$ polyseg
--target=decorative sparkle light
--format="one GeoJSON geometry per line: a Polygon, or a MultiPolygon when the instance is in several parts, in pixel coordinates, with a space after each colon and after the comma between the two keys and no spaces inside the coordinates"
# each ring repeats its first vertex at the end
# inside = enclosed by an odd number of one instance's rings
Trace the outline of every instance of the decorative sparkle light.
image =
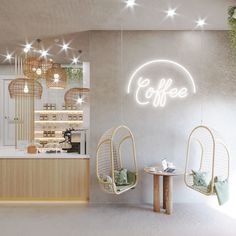
{"type": "Polygon", "coordinates": [[[61,48],[60,52],[64,51],[65,52],[69,51],[67,50],[72,48],[69,47],[70,43],[71,42],[65,43],[67,42],[63,41],[63,44],[59,45],[61,44],[57,45],[61,47],[61,48]]]}
{"type": "Polygon", "coordinates": [[[83,98],[79,96],[77,99],[77,104],[81,105],[84,101],[83,102],[83,98]]]}
{"type": "Polygon", "coordinates": [[[202,28],[205,24],[206,26],[206,20],[201,18],[199,18],[196,22],[196,27],[201,27],[202,28]]]}
{"type": "Polygon", "coordinates": [[[64,51],[68,51],[67,50],[69,47],[69,42],[68,44],[64,43],[62,46],[62,48],[64,51]]]}
{"type": "Polygon", "coordinates": [[[12,55],[11,54],[7,54],[6,57],[6,59],[10,61],[12,59],[12,55]]]}
{"type": "Polygon", "coordinates": [[[79,60],[79,58],[78,57],[74,57],[72,60],[72,64],[78,64],[79,60]]]}
{"type": "Polygon", "coordinates": [[[124,1],[126,2],[126,6],[131,8],[135,6],[136,4],[136,2],[135,4],[136,0],[126,0],[128,1],[124,1]]]}
{"type": "Polygon", "coordinates": [[[48,50],[43,50],[45,49],[41,50],[40,49],[41,57],[43,57],[45,58],[49,55],[48,50]]]}
{"type": "Polygon", "coordinates": [[[173,9],[169,8],[166,12],[168,18],[173,18],[176,14],[177,16],[176,9],[173,9]]]}
{"type": "Polygon", "coordinates": [[[26,45],[24,45],[24,47],[23,51],[26,53],[27,53],[31,50],[32,46],[32,43],[26,43],[26,45]]]}
{"type": "Polygon", "coordinates": [[[5,57],[4,61],[3,62],[9,61],[10,63],[13,58],[13,56],[14,52],[10,53],[8,51],[6,55],[1,55],[5,57]]]}

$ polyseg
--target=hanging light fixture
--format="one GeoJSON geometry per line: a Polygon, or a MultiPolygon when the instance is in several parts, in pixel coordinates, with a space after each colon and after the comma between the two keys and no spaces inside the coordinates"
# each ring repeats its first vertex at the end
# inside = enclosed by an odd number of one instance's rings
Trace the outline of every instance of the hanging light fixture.
{"type": "Polygon", "coordinates": [[[90,89],[88,88],[72,88],[67,91],[64,96],[65,104],[68,105],[77,106],[81,106],[86,103],[88,103],[89,99],[89,93],[90,89]]]}
{"type": "Polygon", "coordinates": [[[52,61],[48,59],[47,58],[46,56],[42,56],[42,52],[40,56],[37,54],[43,51],[41,50],[39,50],[39,44],[40,46],[41,40],[39,39],[37,39],[38,47],[38,49],[35,49],[34,48],[33,55],[28,55],[29,52],[30,54],[30,48],[31,50],[32,46],[31,44],[27,44],[24,49],[25,54],[26,52],[26,57],[24,61],[23,62],[23,71],[24,75],[28,77],[30,79],[34,79],[45,78],[47,70],[51,68],[52,66],[52,61]]]}
{"type": "Polygon", "coordinates": [[[9,85],[8,87],[9,93],[11,98],[26,97],[33,97],[39,99],[41,98],[42,94],[42,86],[39,82],[34,80],[34,79],[21,78],[17,78],[13,80],[12,80],[9,85]]]}
{"type": "Polygon", "coordinates": [[[24,60],[23,65],[23,71],[24,75],[31,79],[34,79],[45,78],[48,68],[49,70],[52,66],[52,62],[48,60],[44,59],[41,59],[37,57],[31,56],[33,57],[28,57],[24,60]]]}
{"type": "Polygon", "coordinates": [[[46,84],[48,88],[53,89],[64,89],[66,87],[67,83],[67,75],[65,69],[61,68],[61,65],[57,63],[54,63],[51,68],[47,70],[46,77],[46,84]]]}

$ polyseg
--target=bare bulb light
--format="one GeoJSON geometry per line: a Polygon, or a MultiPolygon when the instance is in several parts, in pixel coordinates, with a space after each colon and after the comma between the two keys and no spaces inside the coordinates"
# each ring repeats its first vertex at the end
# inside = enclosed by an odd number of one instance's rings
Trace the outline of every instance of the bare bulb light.
{"type": "Polygon", "coordinates": [[[26,83],[24,87],[24,93],[28,93],[29,91],[29,89],[27,83],[26,83]]]}
{"type": "Polygon", "coordinates": [[[205,19],[203,19],[199,18],[196,22],[197,25],[195,26],[200,27],[202,28],[205,24],[206,26],[206,22],[205,19]]]}
{"type": "Polygon", "coordinates": [[[41,68],[37,68],[36,70],[36,74],[39,75],[43,74],[42,73],[42,72],[41,68]]]}
{"type": "Polygon", "coordinates": [[[59,76],[60,78],[59,74],[54,74],[54,82],[57,83],[59,82],[59,76]]]}

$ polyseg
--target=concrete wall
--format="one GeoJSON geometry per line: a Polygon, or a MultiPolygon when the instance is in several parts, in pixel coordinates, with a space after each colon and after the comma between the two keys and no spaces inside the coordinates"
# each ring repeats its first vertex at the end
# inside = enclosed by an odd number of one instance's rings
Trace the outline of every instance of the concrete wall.
{"type": "MultiPolygon", "coordinates": [[[[236,154],[236,148],[235,144],[236,138],[236,110],[235,105],[236,93],[235,64],[230,53],[230,49],[227,31],[222,31],[127,31],[123,33],[123,39],[120,31],[91,31],[90,36],[90,44],[89,51],[91,66],[91,184],[91,202],[141,202],[152,203],[152,178],[143,172],[143,167],[157,164],[164,157],[174,162],[178,168],[184,168],[188,135],[192,128],[202,123],[216,129],[221,133],[230,149],[233,158],[236,154]],[[120,196],[111,196],[102,192],[97,184],[95,176],[95,152],[98,141],[103,132],[109,128],[123,123],[128,125],[134,133],[137,146],[137,156],[139,165],[140,183],[136,189],[120,196]],[[137,105],[133,97],[126,94],[128,79],[132,72],[140,65],[147,61],[162,58],[169,59],[178,62],[188,68],[195,80],[197,88],[197,93],[181,101],[171,103],[163,109],[148,107],[144,107],[137,105]]],[[[175,202],[205,201],[209,199],[185,187],[182,177],[176,177],[174,184],[174,198],[175,202]]],[[[232,167],[235,173],[235,160],[232,167]]],[[[235,183],[232,177],[231,182],[235,183]]]]}
{"type": "MultiPolygon", "coordinates": [[[[235,176],[236,164],[235,158],[236,154],[236,108],[235,104],[236,96],[236,66],[231,54],[227,31],[129,31],[123,32],[123,39],[120,31],[90,31],[83,34],[79,45],[89,45],[83,48],[85,59],[91,62],[91,120],[90,124],[91,138],[91,202],[152,203],[152,178],[143,172],[144,167],[159,163],[164,156],[174,162],[178,168],[184,168],[188,135],[193,127],[202,123],[219,130],[230,149],[232,158],[232,171],[231,186],[235,186],[236,182],[235,176]],[[136,140],[140,179],[139,184],[136,189],[119,196],[112,196],[105,193],[99,188],[95,175],[95,156],[96,146],[100,137],[108,128],[122,124],[128,125],[132,130],[136,140]],[[163,58],[178,62],[186,67],[194,77],[198,92],[181,101],[174,101],[170,103],[163,109],[148,106],[144,107],[137,105],[133,97],[126,94],[128,81],[131,74],[137,67],[147,61],[163,58]]],[[[182,177],[176,177],[174,183],[174,202],[196,202],[215,201],[215,198],[205,197],[186,188],[182,177]]],[[[2,92],[2,79],[13,73],[9,67],[1,66],[0,73],[0,88],[2,92]]],[[[236,192],[232,193],[231,198],[236,198],[236,192]]],[[[157,76],[150,73],[150,77],[157,76]]]]}

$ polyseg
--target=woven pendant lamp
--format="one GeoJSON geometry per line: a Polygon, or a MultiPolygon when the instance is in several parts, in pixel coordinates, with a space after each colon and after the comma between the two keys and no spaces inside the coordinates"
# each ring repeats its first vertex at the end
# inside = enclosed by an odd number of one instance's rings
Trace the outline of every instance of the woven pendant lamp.
{"type": "Polygon", "coordinates": [[[46,77],[46,84],[48,88],[53,89],[64,89],[66,87],[67,83],[67,75],[65,69],[61,68],[61,65],[56,63],[54,63],[51,68],[47,70],[46,77]]]}
{"type": "Polygon", "coordinates": [[[66,105],[81,106],[85,103],[88,103],[89,101],[89,93],[90,89],[88,88],[72,88],[67,91],[64,96],[65,103],[66,105]]]}
{"type": "Polygon", "coordinates": [[[9,93],[11,98],[26,97],[33,97],[39,99],[41,98],[42,94],[42,86],[39,82],[34,80],[35,79],[20,78],[18,78],[11,81],[8,87],[9,93]]]}
{"type": "Polygon", "coordinates": [[[27,57],[23,62],[23,71],[24,75],[28,77],[30,79],[34,79],[45,78],[48,68],[49,70],[52,66],[52,62],[48,61],[49,60],[39,58],[34,56],[30,56],[32,57],[27,57]]]}

